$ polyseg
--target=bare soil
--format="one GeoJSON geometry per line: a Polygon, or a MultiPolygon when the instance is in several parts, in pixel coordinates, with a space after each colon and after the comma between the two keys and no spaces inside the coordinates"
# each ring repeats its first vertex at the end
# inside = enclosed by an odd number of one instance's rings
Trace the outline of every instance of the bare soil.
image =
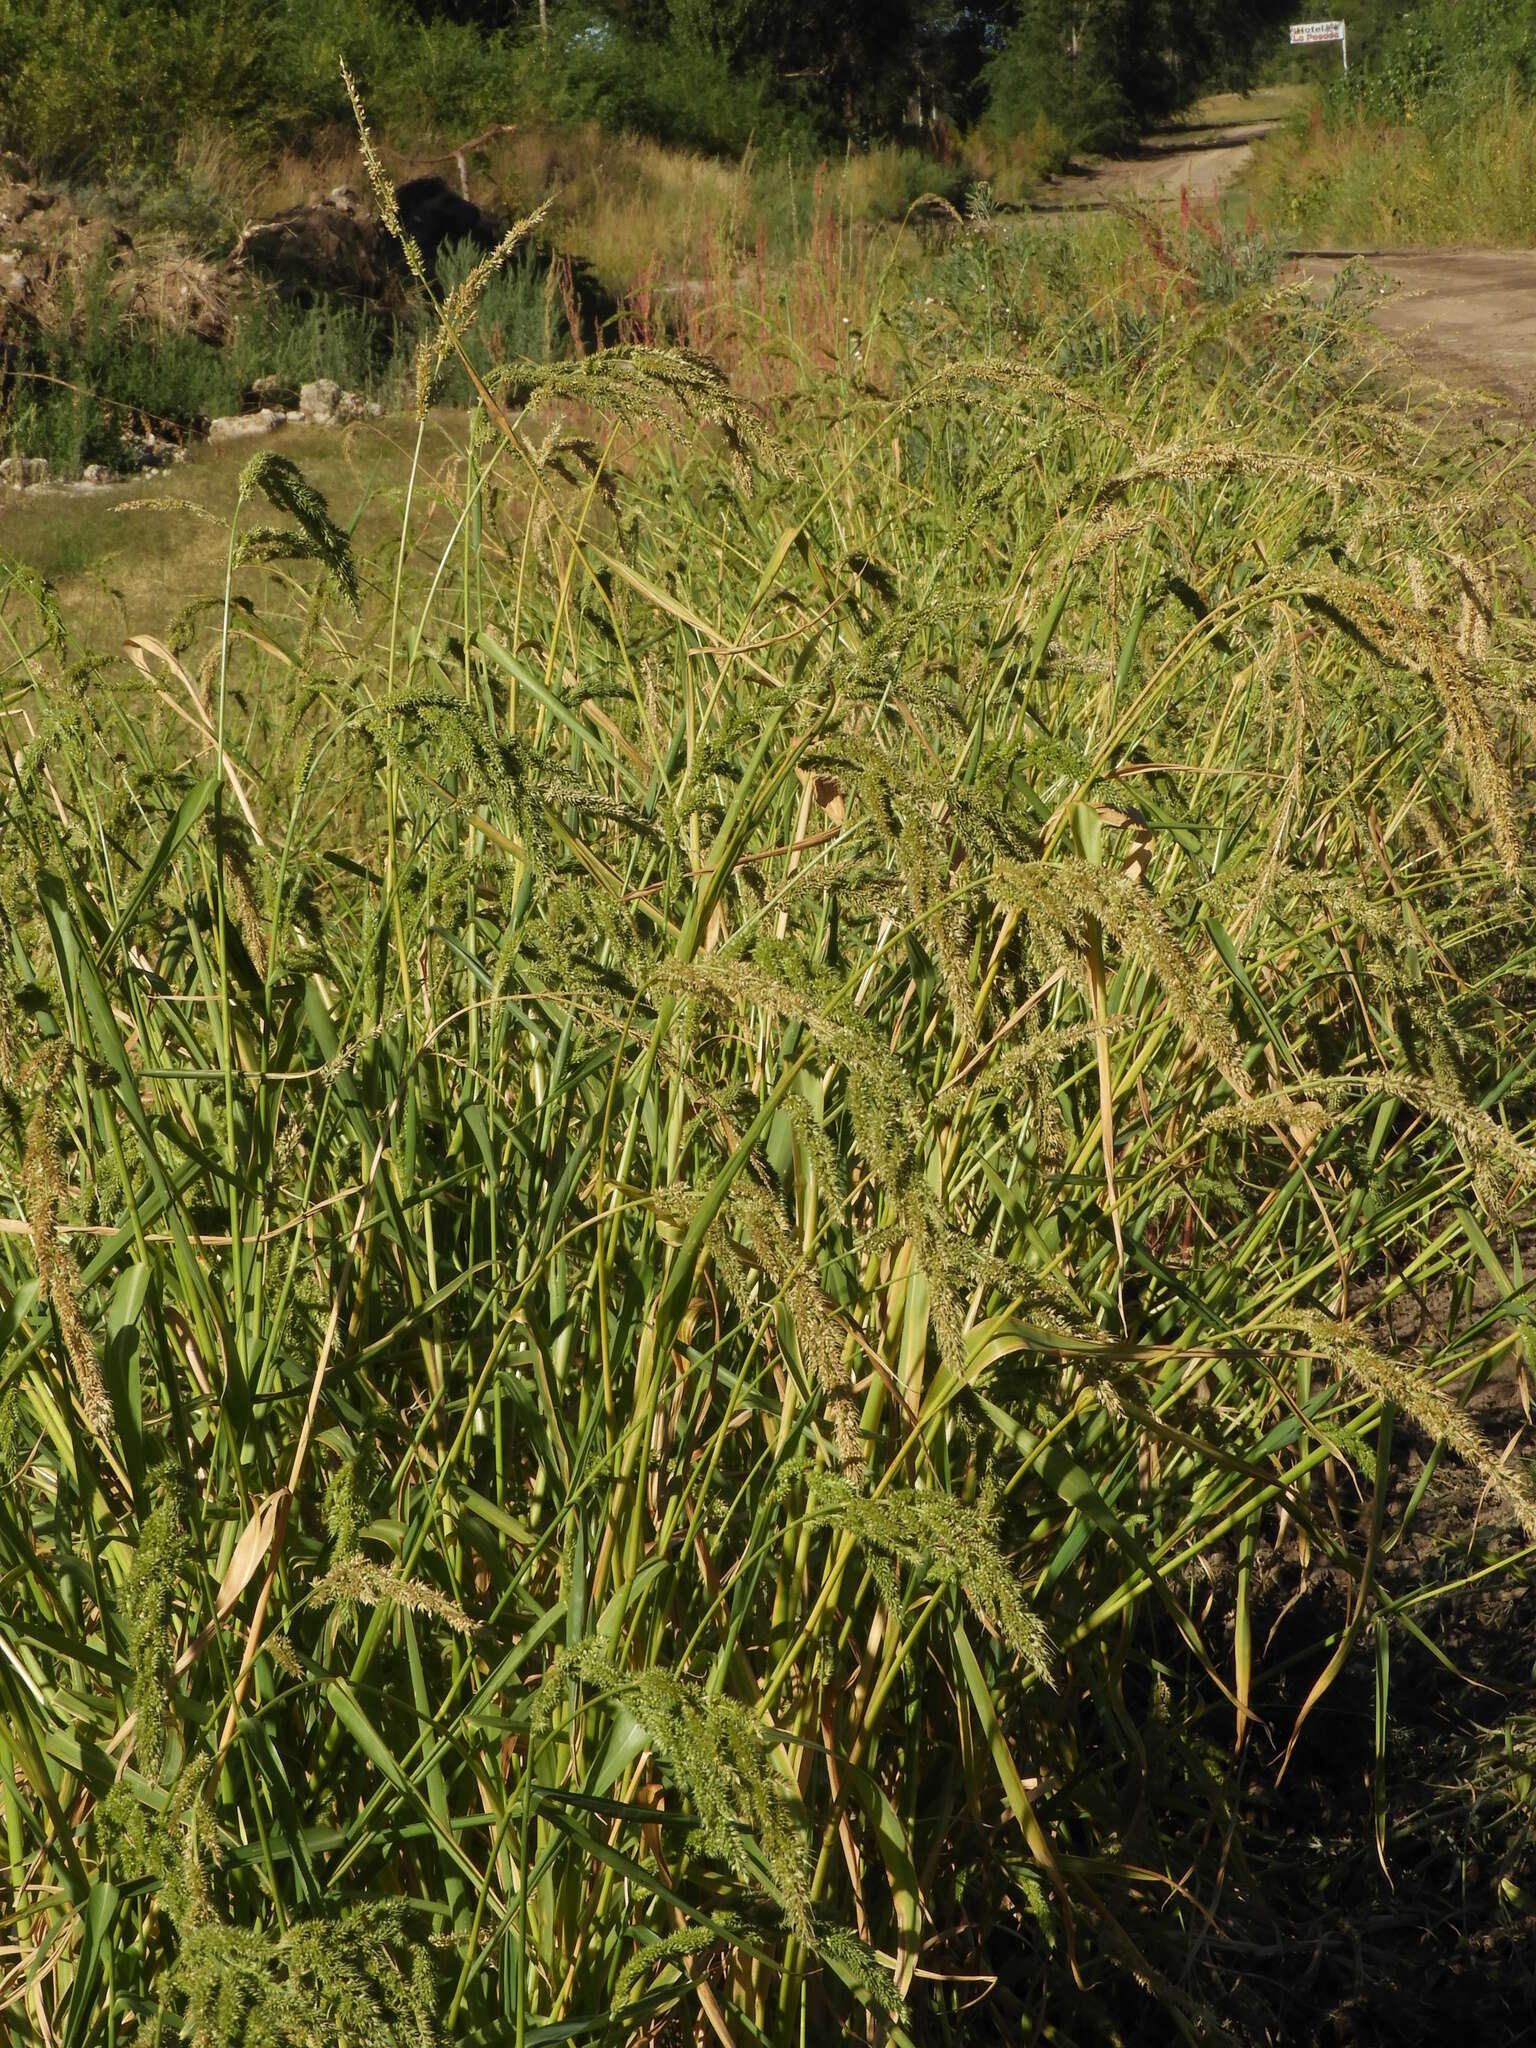
{"type": "Polygon", "coordinates": [[[1371,314],[1383,335],[1401,344],[1418,366],[1456,382],[1471,382],[1522,406],[1536,399],[1536,251],[1429,248],[1361,251],[1325,250],[1296,252],[1292,272],[1322,290],[1353,265],[1376,301],[1371,314]]]}
{"type": "Polygon", "coordinates": [[[1144,137],[1134,148],[1111,157],[1086,158],[1049,180],[1038,210],[1054,212],[1103,211],[1114,205],[1177,203],[1182,198],[1202,205],[1216,199],[1238,180],[1251,162],[1255,146],[1297,105],[1298,93],[1295,87],[1278,87],[1244,95],[1232,93],[1212,96],[1200,102],[1186,119],[1163,126],[1144,137]]]}
{"type": "MultiPolygon", "coordinates": [[[[1449,381],[1486,390],[1496,400],[1522,407],[1536,401],[1536,251],[1447,248],[1323,249],[1295,251],[1288,272],[1322,292],[1353,265],[1372,301],[1372,320],[1384,337],[1401,346],[1415,367],[1449,381]]],[[[1199,104],[1187,119],[1152,132],[1134,149],[1116,157],[1086,159],[1049,182],[1038,209],[1045,212],[1102,211],[1120,205],[1211,204],[1240,185],[1258,143],[1298,105],[1298,87],[1212,97],[1199,104]]]]}

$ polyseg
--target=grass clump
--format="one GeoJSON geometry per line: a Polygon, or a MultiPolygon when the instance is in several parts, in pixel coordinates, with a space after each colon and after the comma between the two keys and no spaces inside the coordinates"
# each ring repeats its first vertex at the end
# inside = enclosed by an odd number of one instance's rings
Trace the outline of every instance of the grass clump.
{"type": "MultiPolygon", "coordinates": [[[[1442,1498],[1441,1443],[1490,1499],[1431,1593],[1516,1567],[1531,1491],[1487,1404],[1525,1356],[1521,1239],[1531,1134],[1528,528],[1521,458],[1362,401],[1355,339],[1305,298],[1226,276],[1219,303],[1143,244],[1145,291],[1102,320],[1088,256],[1051,300],[1035,290],[1054,244],[988,232],[929,272],[890,266],[863,300],[857,357],[785,353],[761,410],[689,351],[633,348],[488,374],[460,299],[441,352],[476,398],[452,464],[413,472],[390,547],[353,548],[344,508],[268,455],[241,480],[224,582],[134,667],[72,645],[36,579],[8,574],[3,604],[5,1019],[4,1429],[6,2030],[20,2042],[161,2028],[212,2041],[624,2038],[671,2027],[770,2041],[962,2035],[979,1981],[1007,2024],[1078,2041],[1291,2025],[1296,1989],[1252,1967],[1260,1943],[1319,1947],[1307,2014],[1402,1965],[1374,1931],[1348,1950],[1272,1808],[1290,1730],[1295,1787],[1330,1686],[1380,1688],[1345,1749],[1352,1783],[1380,1783],[1349,1902],[1430,1825],[1387,1779],[1388,1679],[1438,1622],[1379,1562],[1442,1498]],[[47,1268],[67,1257],[68,1296],[108,1397],[97,1412],[47,1268]],[[1408,1346],[1393,1314],[1441,1292],[1450,1305],[1408,1346]],[[1314,1614],[1295,1650],[1265,1651],[1270,1619],[1314,1614]],[[34,1138],[23,1076],[48,1074],[50,1110],[34,1138]],[[1429,1477],[1393,1491],[1410,1435],[1429,1477]]],[[[1468,1881],[1467,1938],[1501,1924],[1499,1877],[1468,1881]]]]}

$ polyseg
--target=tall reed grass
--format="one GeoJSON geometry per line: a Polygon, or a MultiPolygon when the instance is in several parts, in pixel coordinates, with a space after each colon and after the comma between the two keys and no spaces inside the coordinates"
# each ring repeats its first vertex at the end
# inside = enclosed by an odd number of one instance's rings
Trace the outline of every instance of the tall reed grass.
{"type": "MultiPolygon", "coordinates": [[[[257,457],[232,508],[227,581],[111,659],[76,645],[44,586],[10,564],[4,596],[0,1538],[0,2010],[16,2042],[377,2043],[970,2038],[978,2024],[1057,2041],[1193,2038],[1244,2009],[1244,1957],[1276,1916],[1255,1800],[1288,1754],[1260,1589],[1332,1574],[1349,1599],[1303,1658],[1310,1713],[1363,1641],[1380,1693],[1355,1769],[1381,1764],[1392,1653],[1433,1626],[1424,1604],[1384,1590],[1379,1562],[1454,1465],[1487,1495],[1468,1575],[1526,1555],[1531,1476],[1470,1404],[1531,1342],[1517,1241],[1531,1168],[1526,476],[1510,448],[1439,439],[1363,392],[1356,341],[1300,296],[1233,282],[1218,306],[1183,279],[1106,319],[1092,292],[1052,315],[1028,287],[1048,245],[981,234],[951,253],[940,290],[885,280],[859,339],[754,410],[697,354],[637,346],[485,376],[457,468],[411,479],[391,552],[357,560],[334,516],[281,457],[257,457]],[[1392,1306],[1497,1275],[1493,1304],[1399,1342],[1392,1306]],[[1407,1508],[1387,1484],[1406,1436],[1430,1460],[1407,1508]]],[[[423,403],[472,311],[465,282],[422,361],[423,403]]]]}

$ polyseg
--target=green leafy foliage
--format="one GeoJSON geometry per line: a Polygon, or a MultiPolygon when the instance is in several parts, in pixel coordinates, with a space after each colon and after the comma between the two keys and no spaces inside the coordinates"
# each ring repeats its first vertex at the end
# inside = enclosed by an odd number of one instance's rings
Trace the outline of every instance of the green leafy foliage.
{"type": "Polygon", "coordinates": [[[1047,123],[1070,146],[1123,139],[1136,123],[1164,115],[1210,85],[1243,84],[1285,12],[1274,0],[1201,0],[1194,6],[1151,0],[987,0],[961,8],[942,0],[552,0],[515,10],[420,0],[79,0],[11,0],[0,28],[0,143],[55,173],[127,181],[175,164],[178,141],[208,124],[233,130],[250,153],[306,144],[327,127],[345,127],[349,110],[334,67],[344,57],[392,134],[460,138],[509,119],[531,124],[594,122],[609,135],[641,134],[675,146],[738,155],[749,149],[800,158],[833,147],[904,136],[928,147],[984,117],[1004,137],[1047,123]]]}
{"type": "Polygon", "coordinates": [[[1196,5],[1150,0],[1023,0],[987,67],[987,122],[1003,134],[1026,133],[1043,123],[1058,132],[1070,147],[1111,148],[1131,141],[1151,121],[1168,116],[1210,86],[1246,86],[1251,80],[1258,55],[1267,50],[1288,10],[1268,0],[1237,7],[1224,0],[1196,0],[1196,5]]]}

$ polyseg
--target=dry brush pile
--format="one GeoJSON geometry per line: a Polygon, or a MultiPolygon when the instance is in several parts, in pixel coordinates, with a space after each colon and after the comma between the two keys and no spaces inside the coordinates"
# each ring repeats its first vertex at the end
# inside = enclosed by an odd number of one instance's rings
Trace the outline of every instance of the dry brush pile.
{"type": "Polygon", "coordinates": [[[1257,291],[1116,347],[1082,327],[994,357],[910,323],[763,424],[695,357],[633,349],[496,380],[453,477],[416,479],[393,557],[361,561],[290,464],[258,457],[233,514],[229,585],[109,661],[73,645],[45,590],[13,565],[4,602],[0,1620],[0,2012],[17,2042],[398,2043],[839,2036],[931,2041],[1037,2027],[1059,2041],[1216,2032],[1238,2005],[1239,1938],[1270,1911],[1245,1789],[1286,1754],[1253,1612],[1256,1558],[1345,1574],[1352,1601],[1304,1672],[1318,1699],[1359,1642],[1425,1628],[1379,1581],[1396,1444],[1476,1475],[1487,1557],[1515,1559],[1536,1523],[1522,1450],[1492,1438],[1467,1405],[1530,1341],[1513,1230],[1531,1173],[1528,620],[1520,477],[1492,445],[1436,441],[1361,391],[1355,342],[1303,301],[1257,291]],[[1481,1316],[1394,1348],[1382,1306],[1493,1266],[1505,1283],[1481,1316]]]}

